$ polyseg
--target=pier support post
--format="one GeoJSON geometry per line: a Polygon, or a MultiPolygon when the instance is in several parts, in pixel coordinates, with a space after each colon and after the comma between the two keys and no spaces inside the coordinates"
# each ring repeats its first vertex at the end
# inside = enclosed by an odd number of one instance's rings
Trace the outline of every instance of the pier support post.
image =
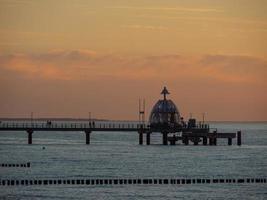
{"type": "Polygon", "coordinates": [[[194,143],[194,145],[198,145],[198,141],[195,140],[194,143]]]}
{"type": "Polygon", "coordinates": [[[209,145],[217,145],[217,131],[213,131],[213,133],[209,138],[209,145]]]}
{"type": "Polygon", "coordinates": [[[228,145],[232,145],[232,138],[228,138],[228,145]]]}
{"type": "Polygon", "coordinates": [[[170,145],[175,145],[176,143],[176,137],[174,133],[173,136],[171,140],[170,141],[170,145]]]}
{"type": "Polygon", "coordinates": [[[189,144],[189,140],[188,136],[185,136],[184,139],[184,144],[187,145],[189,144]]]}
{"type": "Polygon", "coordinates": [[[240,146],[241,146],[241,131],[238,131],[237,134],[237,145],[240,146]]]}
{"type": "Polygon", "coordinates": [[[28,136],[28,144],[32,144],[32,138],[33,130],[27,130],[28,136]]]}
{"type": "Polygon", "coordinates": [[[213,140],[213,145],[217,145],[217,137],[214,137],[213,140]]]}
{"type": "Polygon", "coordinates": [[[164,145],[168,145],[168,132],[163,132],[162,134],[163,138],[162,136],[163,144],[164,145]]]}
{"type": "Polygon", "coordinates": [[[213,137],[209,137],[209,145],[213,145],[213,137]]]}
{"type": "Polygon", "coordinates": [[[137,132],[139,133],[139,145],[143,145],[143,132],[141,131],[137,132]]]}
{"type": "Polygon", "coordinates": [[[85,131],[86,137],[86,143],[87,145],[90,144],[90,137],[91,131],[85,131]]]}
{"type": "Polygon", "coordinates": [[[150,134],[152,133],[148,132],[146,134],[146,144],[149,145],[150,145],[150,134]]]}
{"type": "Polygon", "coordinates": [[[203,145],[207,145],[207,137],[203,137],[203,145]]]}

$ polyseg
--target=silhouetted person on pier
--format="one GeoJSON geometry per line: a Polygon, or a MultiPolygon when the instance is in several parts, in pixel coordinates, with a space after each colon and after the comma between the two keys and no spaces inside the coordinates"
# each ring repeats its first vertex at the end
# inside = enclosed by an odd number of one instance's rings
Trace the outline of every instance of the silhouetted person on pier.
{"type": "Polygon", "coordinates": [[[92,127],[95,128],[95,122],[93,120],[92,124],[92,127]]]}

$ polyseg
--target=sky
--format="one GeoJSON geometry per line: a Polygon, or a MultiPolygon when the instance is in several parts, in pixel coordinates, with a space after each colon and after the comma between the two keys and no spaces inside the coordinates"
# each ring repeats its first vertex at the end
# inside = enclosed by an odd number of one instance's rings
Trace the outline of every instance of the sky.
{"type": "Polygon", "coordinates": [[[160,97],[161,89],[166,86],[170,93],[169,98],[175,102],[182,116],[188,118],[190,113],[199,120],[204,112],[207,120],[228,121],[267,121],[267,11],[267,1],[261,0],[147,0],[124,1],[120,0],[48,0],[44,1],[28,0],[0,0],[0,117],[30,117],[30,113],[34,112],[34,117],[62,117],[87,118],[89,111],[94,118],[126,120],[138,120],[138,98],[146,98],[146,120],[152,107],[160,97]]]}

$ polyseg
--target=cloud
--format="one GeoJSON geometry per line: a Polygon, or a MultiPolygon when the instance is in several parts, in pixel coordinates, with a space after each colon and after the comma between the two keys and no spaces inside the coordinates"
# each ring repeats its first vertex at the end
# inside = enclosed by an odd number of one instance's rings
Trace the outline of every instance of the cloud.
{"type": "Polygon", "coordinates": [[[234,82],[254,82],[263,83],[265,78],[267,75],[267,61],[263,59],[255,57],[245,56],[220,55],[208,55],[203,57],[200,61],[200,65],[205,67],[207,73],[211,74],[218,79],[228,80],[234,82]]]}
{"type": "Polygon", "coordinates": [[[1,3],[8,6],[23,6],[21,5],[26,6],[30,4],[31,3],[27,0],[2,0],[2,2],[1,3]]]}
{"type": "MultiPolygon", "coordinates": [[[[210,27],[214,26],[215,25],[220,25],[227,26],[230,31],[241,33],[250,33],[257,32],[261,32],[265,33],[267,30],[267,21],[265,20],[253,19],[245,19],[234,17],[227,17],[227,18],[211,16],[197,16],[187,15],[165,14],[158,14],[144,13],[144,14],[136,16],[137,18],[153,20],[160,20],[171,21],[175,22],[179,21],[180,24],[185,23],[194,23],[194,26],[199,26],[197,25],[201,24],[201,29],[198,30],[201,30],[210,31],[210,27]]],[[[168,29],[172,29],[176,27],[174,27],[168,27],[168,29]]]]}
{"type": "Polygon", "coordinates": [[[0,55],[0,70],[8,71],[12,74],[34,79],[35,78],[61,80],[85,80],[87,79],[100,80],[104,77],[111,77],[123,80],[127,79],[140,80],[190,80],[194,81],[199,80],[213,80],[221,82],[232,83],[265,84],[265,77],[267,77],[267,61],[261,58],[245,56],[221,55],[187,56],[174,54],[143,56],[127,56],[111,54],[100,54],[94,51],[81,49],[68,51],[59,49],[40,54],[22,54],[0,55]]]}
{"type": "Polygon", "coordinates": [[[170,28],[163,26],[159,26],[147,25],[143,26],[145,25],[125,25],[127,26],[123,26],[121,27],[132,29],[137,29],[152,30],[167,30],[170,28]]]}
{"type": "Polygon", "coordinates": [[[114,7],[110,7],[108,8],[117,9],[122,9],[139,10],[145,10],[166,11],[170,11],[187,12],[223,12],[223,10],[211,8],[201,8],[183,7],[142,7],[124,6],[116,6],[114,7]]]}

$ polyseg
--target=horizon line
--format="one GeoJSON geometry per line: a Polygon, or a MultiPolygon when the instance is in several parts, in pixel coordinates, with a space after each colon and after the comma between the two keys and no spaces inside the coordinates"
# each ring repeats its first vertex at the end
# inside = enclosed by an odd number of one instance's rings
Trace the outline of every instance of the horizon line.
{"type": "MultiPolygon", "coordinates": [[[[91,120],[100,121],[113,121],[130,122],[128,121],[134,122],[138,122],[138,120],[130,120],[108,119],[95,118],[87,119],[89,118],[69,117],[51,117],[53,118],[45,117],[40,117],[31,119],[30,117],[0,117],[0,121],[11,120],[27,120],[32,121],[30,120],[36,121],[49,120],[60,121],[64,120],[69,121],[87,121],[91,120]]],[[[267,120],[208,120],[204,122],[213,123],[232,123],[230,122],[239,123],[267,123],[267,120]]],[[[202,122],[202,120],[198,120],[198,122],[202,122]]],[[[147,121],[144,122],[148,122],[148,119],[147,121]]]]}

